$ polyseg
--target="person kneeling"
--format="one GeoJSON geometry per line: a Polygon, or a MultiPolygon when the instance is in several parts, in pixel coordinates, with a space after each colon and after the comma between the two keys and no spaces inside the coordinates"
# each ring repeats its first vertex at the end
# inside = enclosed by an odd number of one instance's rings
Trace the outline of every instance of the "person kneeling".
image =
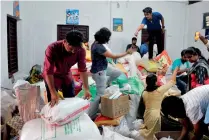
{"type": "Polygon", "coordinates": [[[194,131],[194,135],[195,135],[192,140],[199,140],[202,138],[204,130],[208,131],[207,130],[207,125],[204,124],[204,119],[208,105],[209,105],[209,85],[202,85],[204,86],[197,87],[180,97],[171,96],[164,99],[161,106],[163,114],[166,116],[170,115],[171,117],[182,119],[182,123],[183,127],[181,134],[181,135],[178,140],[182,140],[185,139],[186,135],[188,134],[190,122],[193,124],[194,131]]]}
{"type": "Polygon", "coordinates": [[[160,116],[161,103],[168,90],[173,86],[175,85],[176,81],[176,75],[179,68],[176,68],[174,71],[172,76],[169,82],[166,84],[162,86],[158,87],[157,84],[157,76],[153,74],[148,75],[146,78],[146,82],[147,86],[145,90],[142,94],[139,107],[139,115],[142,116],[143,116],[144,122],[143,126],[140,128],[142,128],[140,131],[140,136],[147,140],[151,140],[156,139],[154,135],[155,133],[160,131],[161,127],[161,114],[160,116]],[[143,108],[145,109],[143,112],[143,108]]]}

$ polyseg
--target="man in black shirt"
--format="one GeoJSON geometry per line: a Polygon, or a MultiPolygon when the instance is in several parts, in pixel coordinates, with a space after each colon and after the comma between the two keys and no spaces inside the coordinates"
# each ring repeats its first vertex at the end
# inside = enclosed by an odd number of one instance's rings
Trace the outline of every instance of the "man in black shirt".
{"type": "Polygon", "coordinates": [[[127,45],[126,51],[131,48],[132,48],[133,52],[136,52],[140,53],[140,49],[139,48],[136,44],[137,43],[137,39],[138,38],[134,37],[132,39],[132,44],[127,45]]]}

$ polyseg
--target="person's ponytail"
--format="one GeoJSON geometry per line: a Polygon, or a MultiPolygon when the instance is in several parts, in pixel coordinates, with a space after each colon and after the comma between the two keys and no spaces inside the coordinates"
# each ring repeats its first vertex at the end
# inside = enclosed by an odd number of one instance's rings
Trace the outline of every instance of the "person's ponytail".
{"type": "Polygon", "coordinates": [[[208,63],[207,59],[203,56],[201,52],[198,48],[194,48],[196,52],[200,58],[200,59],[204,59],[203,60],[207,62],[205,63],[208,63]]]}

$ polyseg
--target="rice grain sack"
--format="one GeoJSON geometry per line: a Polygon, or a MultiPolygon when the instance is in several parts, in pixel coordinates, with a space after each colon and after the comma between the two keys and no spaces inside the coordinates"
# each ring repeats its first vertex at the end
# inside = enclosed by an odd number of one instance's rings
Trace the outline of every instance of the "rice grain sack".
{"type": "Polygon", "coordinates": [[[24,125],[22,131],[21,130],[20,140],[101,140],[101,136],[99,131],[97,127],[87,114],[83,114],[83,115],[76,119],[70,123],[66,124],[62,126],[54,126],[46,124],[43,119],[35,119],[28,122],[24,125]]]}
{"type": "Polygon", "coordinates": [[[167,52],[167,51],[164,50],[163,52],[154,58],[155,60],[159,62],[161,66],[165,67],[169,67],[172,63],[172,61],[170,57],[167,52]]]}
{"type": "Polygon", "coordinates": [[[84,114],[85,110],[86,112],[90,105],[90,104],[88,100],[85,100],[81,98],[76,97],[72,98],[65,98],[64,100],[60,100],[58,104],[53,107],[52,107],[48,104],[43,107],[40,114],[42,119],[43,119],[47,122],[46,123],[53,125],[58,125],[58,126],[66,124],[84,114]]]}
{"type": "Polygon", "coordinates": [[[157,72],[157,71],[160,67],[159,63],[152,61],[151,61],[148,59],[141,59],[137,64],[137,65],[142,67],[146,69],[148,72],[157,72]]]}

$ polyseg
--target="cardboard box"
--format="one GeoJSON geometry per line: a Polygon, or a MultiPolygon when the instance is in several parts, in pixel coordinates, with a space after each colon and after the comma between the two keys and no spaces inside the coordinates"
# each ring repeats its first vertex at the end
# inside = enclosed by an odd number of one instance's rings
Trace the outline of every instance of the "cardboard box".
{"type": "Polygon", "coordinates": [[[127,95],[123,95],[121,96],[117,99],[110,99],[108,98],[112,95],[105,95],[101,97],[101,111],[102,115],[113,119],[117,118],[126,114],[129,112],[129,96],[127,95]]]}

